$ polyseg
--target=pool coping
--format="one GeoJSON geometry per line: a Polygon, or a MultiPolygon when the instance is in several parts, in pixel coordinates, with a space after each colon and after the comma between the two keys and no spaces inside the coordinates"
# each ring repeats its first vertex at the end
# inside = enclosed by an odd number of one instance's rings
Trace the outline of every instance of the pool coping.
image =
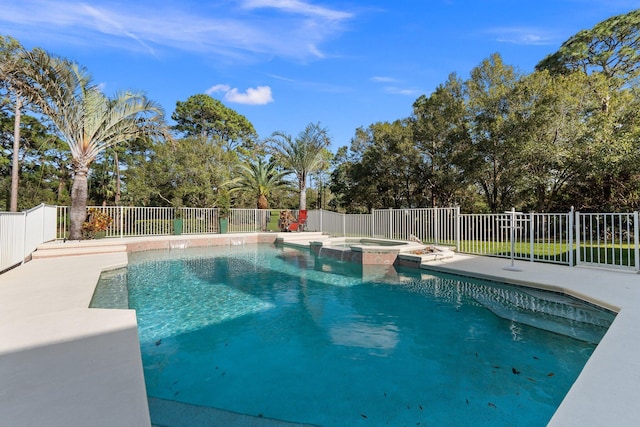
{"type": "MultiPolygon", "coordinates": [[[[4,356],[36,350],[42,346],[65,343],[102,334],[115,334],[135,327],[135,317],[130,310],[122,310],[116,315],[107,310],[88,309],[88,305],[99,276],[102,271],[127,265],[127,251],[180,247],[182,241],[194,246],[241,244],[238,239],[245,243],[272,242],[286,233],[254,233],[249,234],[163,236],[148,238],[105,239],[91,242],[48,243],[39,247],[31,262],[0,275],[0,362],[4,356]],[[86,320],[88,314],[100,319],[86,320]]],[[[423,263],[420,268],[482,278],[566,293],[619,313],[550,421],[549,426],[570,426],[603,425],[632,426],[640,425],[640,408],[636,402],[636,395],[640,388],[640,361],[637,356],[640,350],[640,276],[631,272],[518,261],[511,267],[506,259],[456,254],[451,258],[423,263]]],[[[96,422],[96,410],[82,400],[80,390],[71,390],[55,401],[33,400],[37,408],[30,408],[29,402],[23,402],[22,412],[12,409],[11,414],[47,421],[47,425],[68,425],[73,414],[60,415],[59,409],[53,408],[66,396],[69,400],[65,404],[82,416],[92,411],[92,420],[96,422]]],[[[128,366],[134,379],[133,395],[116,401],[125,406],[123,411],[135,411],[134,405],[141,406],[140,376],[142,369],[138,345],[127,357],[138,358],[139,366],[128,366]]],[[[22,399],[19,394],[23,391],[28,399],[33,399],[32,389],[6,390],[6,386],[0,386],[0,413],[22,399]]],[[[145,425],[149,415],[144,391],[144,405],[132,418],[145,425]]],[[[97,380],[112,381],[113,371],[98,372],[97,380]]],[[[98,416],[113,417],[114,411],[97,411],[98,416]]],[[[0,374],[10,369],[0,363],[0,374]]],[[[131,337],[127,336],[126,342],[131,344],[131,337]]],[[[47,381],[39,377],[33,381],[47,381]]]]}

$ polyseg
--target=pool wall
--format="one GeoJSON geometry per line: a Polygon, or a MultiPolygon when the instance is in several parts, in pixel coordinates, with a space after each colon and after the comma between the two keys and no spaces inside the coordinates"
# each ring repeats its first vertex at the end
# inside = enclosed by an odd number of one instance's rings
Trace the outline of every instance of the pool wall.
{"type": "Polygon", "coordinates": [[[425,245],[414,242],[400,241],[396,240],[363,238],[361,239],[339,238],[331,238],[317,241],[310,241],[310,248],[313,253],[318,256],[357,263],[364,265],[393,265],[400,253],[424,249],[425,245]]]}

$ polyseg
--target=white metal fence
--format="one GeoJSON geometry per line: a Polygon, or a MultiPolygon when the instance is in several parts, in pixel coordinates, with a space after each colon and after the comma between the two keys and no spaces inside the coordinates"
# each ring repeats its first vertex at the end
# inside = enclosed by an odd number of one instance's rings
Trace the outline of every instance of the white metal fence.
{"type": "Polygon", "coordinates": [[[343,214],[329,211],[319,210],[312,210],[308,212],[308,216],[306,229],[310,231],[319,231],[333,236],[356,237],[372,235],[371,214],[343,214]]]}
{"type": "Polygon", "coordinates": [[[421,209],[374,210],[372,214],[374,223],[372,233],[373,237],[406,240],[416,238],[424,242],[442,245],[449,245],[458,247],[459,231],[457,224],[457,219],[459,215],[459,208],[425,208],[421,209]]]}
{"type": "MultiPolygon", "coordinates": [[[[374,210],[371,214],[343,214],[321,210],[308,211],[306,230],[323,232],[334,236],[386,238],[408,240],[416,238],[426,243],[453,246],[460,252],[481,255],[572,265],[588,265],[621,268],[640,272],[639,223],[638,212],[630,213],[522,213],[511,211],[500,214],[461,214],[458,208],[427,208],[421,209],[374,210]]],[[[177,234],[176,219],[181,221],[180,234],[220,233],[219,212],[217,208],[109,207],[92,207],[112,218],[112,223],[104,233],[104,237],[150,236],[177,234]]],[[[0,213],[0,271],[22,262],[41,242],[66,238],[68,234],[68,207],[57,207],[41,205],[29,211],[20,213],[0,213]]],[[[229,217],[228,232],[278,231],[277,224],[280,210],[232,209],[229,217]]],[[[299,211],[291,211],[297,217],[299,211]]]]}
{"type": "Polygon", "coordinates": [[[461,234],[459,251],[467,253],[503,257],[511,257],[515,259],[546,262],[573,265],[572,215],[568,213],[519,213],[514,211],[502,214],[460,214],[460,230],[461,234]]]}
{"type": "Polygon", "coordinates": [[[0,212],[0,272],[4,271],[14,266],[24,262],[36,248],[39,244],[56,239],[56,207],[42,204],[34,208],[20,213],[0,212]]]}
{"type": "Polygon", "coordinates": [[[426,209],[373,210],[372,214],[344,214],[320,210],[309,211],[307,230],[321,231],[334,236],[357,237],[355,236],[408,240],[413,237],[429,243],[452,245],[456,247],[457,235],[456,221],[459,214],[459,208],[424,208],[426,209]]]}
{"type": "Polygon", "coordinates": [[[633,268],[640,272],[640,258],[639,237],[640,225],[638,212],[632,213],[576,213],[576,265],[605,265],[618,268],[633,268]]]}
{"type": "Polygon", "coordinates": [[[619,268],[640,271],[640,254],[638,233],[640,226],[637,213],[596,214],[575,212],[559,213],[523,213],[511,211],[500,214],[461,214],[458,208],[427,208],[421,209],[374,210],[371,214],[342,214],[324,211],[310,211],[308,229],[320,231],[336,236],[360,236],[409,240],[415,237],[426,243],[454,246],[458,251],[472,254],[569,265],[588,265],[619,268]]]}
{"type": "MultiPolygon", "coordinates": [[[[153,236],[178,234],[203,234],[220,232],[219,212],[218,208],[194,208],[150,207],[95,206],[87,208],[88,212],[95,210],[109,216],[113,220],[101,237],[122,237],[153,236]],[[181,225],[177,226],[178,221],[181,225]]],[[[240,233],[244,232],[275,231],[279,211],[273,210],[243,209],[231,209],[228,220],[228,232],[240,233]]],[[[69,218],[69,206],[58,206],[58,218],[57,239],[63,239],[68,236],[69,218]]],[[[291,213],[297,216],[298,210],[291,213]]]]}

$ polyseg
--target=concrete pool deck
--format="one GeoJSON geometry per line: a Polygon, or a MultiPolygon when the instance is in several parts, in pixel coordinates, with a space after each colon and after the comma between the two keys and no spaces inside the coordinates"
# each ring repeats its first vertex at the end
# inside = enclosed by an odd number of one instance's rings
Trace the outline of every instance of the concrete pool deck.
{"type": "MultiPolygon", "coordinates": [[[[145,426],[151,423],[149,413],[137,335],[135,313],[131,310],[104,310],[87,308],[101,271],[126,265],[128,251],[167,247],[179,248],[185,241],[199,246],[259,241],[273,242],[279,233],[265,233],[260,235],[184,236],[151,238],[107,239],[91,243],[53,243],[41,246],[32,261],[0,275],[0,411],[4,425],[46,425],[50,426],[115,425],[145,426]]],[[[514,263],[520,271],[505,270],[510,260],[495,258],[457,255],[449,259],[422,264],[424,268],[565,292],[617,312],[617,317],[551,420],[549,426],[640,426],[640,406],[637,402],[640,386],[640,275],[628,272],[524,262],[514,263]]]]}

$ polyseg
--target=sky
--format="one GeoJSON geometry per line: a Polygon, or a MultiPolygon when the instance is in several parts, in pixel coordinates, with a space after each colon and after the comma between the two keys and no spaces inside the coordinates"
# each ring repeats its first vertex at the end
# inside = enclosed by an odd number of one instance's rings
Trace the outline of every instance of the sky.
{"type": "Polygon", "coordinates": [[[220,0],[133,0],[125,1],[105,0],[0,0],[0,35],[14,37],[27,48],[40,47],[53,54],[71,59],[86,67],[108,96],[127,89],[141,90],[163,106],[169,122],[177,101],[185,101],[192,95],[206,93],[249,119],[262,139],[277,131],[296,136],[310,123],[318,123],[327,129],[332,141],[332,151],[349,144],[357,128],[410,117],[415,99],[430,94],[453,73],[466,80],[471,70],[496,51],[505,63],[524,73],[532,72],[536,64],[579,30],[588,29],[607,18],[640,8],[640,0],[220,0]]]}

